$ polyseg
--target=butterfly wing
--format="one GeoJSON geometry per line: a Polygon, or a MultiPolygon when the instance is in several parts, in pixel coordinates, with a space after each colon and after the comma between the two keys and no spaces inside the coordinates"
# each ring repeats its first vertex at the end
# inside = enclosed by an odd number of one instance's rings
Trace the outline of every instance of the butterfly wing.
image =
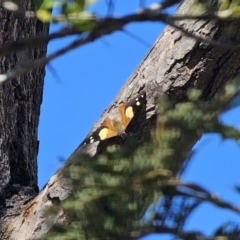
{"type": "MultiPolygon", "coordinates": [[[[134,98],[129,101],[126,105],[125,113],[127,110],[127,109],[131,107],[132,109],[133,115],[146,101],[146,93],[144,90],[142,91],[134,98]]],[[[131,117],[131,114],[132,116],[131,110],[128,110],[131,117]]]]}
{"type": "Polygon", "coordinates": [[[145,91],[141,91],[138,96],[137,96],[128,102],[126,103],[122,103],[119,107],[119,112],[121,116],[123,127],[124,125],[124,130],[126,129],[130,122],[132,120],[136,113],[139,108],[143,105],[146,100],[146,93],[145,91]]]}
{"type": "Polygon", "coordinates": [[[114,126],[113,120],[111,120],[111,119],[107,117],[102,123],[101,125],[102,127],[101,131],[99,133],[100,139],[102,140],[113,137],[118,135],[118,132],[114,126]]]}
{"type": "Polygon", "coordinates": [[[100,128],[99,128],[95,131],[92,133],[92,135],[87,138],[83,141],[83,145],[92,144],[93,142],[100,141],[101,139],[99,133],[101,132],[102,128],[101,126],[100,128]]]}
{"type": "Polygon", "coordinates": [[[117,133],[115,129],[114,128],[111,119],[107,118],[102,122],[102,123],[100,127],[95,131],[94,131],[92,135],[85,140],[83,142],[84,145],[93,143],[94,142],[104,140],[118,135],[118,131],[117,133]]]}
{"type": "Polygon", "coordinates": [[[120,113],[122,125],[123,130],[125,130],[127,126],[131,120],[131,118],[130,118],[127,116],[126,116],[125,112],[127,104],[127,103],[124,102],[120,104],[118,108],[119,113],[120,113]]]}
{"type": "Polygon", "coordinates": [[[118,109],[121,117],[121,123],[119,120],[115,119],[111,119],[107,117],[102,123],[100,127],[89,137],[83,142],[84,146],[86,144],[90,144],[96,141],[100,141],[103,140],[117,136],[123,132],[124,132],[127,127],[135,115],[136,111],[143,105],[146,100],[146,93],[144,90],[139,93],[140,94],[128,102],[126,104],[125,102],[119,105],[118,109]]]}

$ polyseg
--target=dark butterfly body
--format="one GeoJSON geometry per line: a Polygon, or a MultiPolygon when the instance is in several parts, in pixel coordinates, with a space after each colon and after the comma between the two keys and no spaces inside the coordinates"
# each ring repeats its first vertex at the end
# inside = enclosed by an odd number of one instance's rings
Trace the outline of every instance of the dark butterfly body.
{"type": "Polygon", "coordinates": [[[119,105],[118,110],[121,117],[121,120],[120,120],[116,118],[111,119],[108,117],[102,122],[100,127],[89,137],[83,142],[84,145],[94,143],[92,142],[101,141],[114,137],[119,136],[126,135],[125,131],[132,119],[134,118],[135,114],[139,108],[143,105],[146,100],[146,93],[144,90],[139,93],[140,94],[128,102],[126,103],[124,102],[119,105]]]}

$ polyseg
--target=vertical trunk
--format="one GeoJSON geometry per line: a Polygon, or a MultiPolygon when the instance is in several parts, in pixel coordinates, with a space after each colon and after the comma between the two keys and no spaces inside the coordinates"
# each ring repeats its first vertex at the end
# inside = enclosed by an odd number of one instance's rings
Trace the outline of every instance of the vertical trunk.
{"type": "MultiPolygon", "coordinates": [[[[45,73],[44,68],[40,68],[29,73],[19,77],[9,82],[0,85],[0,180],[0,219],[1,239],[8,239],[8,237],[3,237],[5,230],[3,216],[16,214],[24,203],[35,196],[38,192],[37,181],[37,157],[38,149],[37,130],[40,112],[40,105],[42,101],[43,80],[45,73]]],[[[48,32],[48,25],[45,25],[35,19],[29,19],[18,13],[8,11],[0,6],[0,44],[3,45],[10,42],[17,41],[22,38],[45,34],[48,32]]],[[[46,45],[31,49],[26,48],[22,51],[6,56],[0,58],[0,73],[3,74],[23,64],[28,61],[44,56],[46,53],[46,45]]],[[[26,11],[34,10],[33,2],[28,0],[23,0],[20,6],[21,10],[26,11]]]]}
{"type": "MultiPolygon", "coordinates": [[[[64,222],[66,216],[61,212],[55,216],[44,216],[44,208],[63,201],[72,191],[63,184],[61,172],[69,166],[69,162],[53,176],[43,190],[31,201],[27,204],[23,205],[27,200],[24,196],[29,194],[31,198],[35,194],[36,178],[36,161],[37,147],[36,130],[39,113],[39,106],[41,101],[42,81],[44,72],[41,68],[36,71],[2,86],[1,99],[1,115],[0,122],[2,131],[1,131],[0,186],[3,192],[2,196],[1,239],[32,239],[44,235],[55,222],[64,222]],[[17,212],[19,204],[24,206],[17,212]],[[23,201],[18,200],[23,195],[23,201]]],[[[160,90],[168,94],[169,98],[175,101],[183,101],[186,97],[188,89],[196,87],[202,90],[206,100],[210,99],[224,83],[238,75],[240,59],[239,54],[228,50],[201,43],[168,26],[159,38],[149,53],[130,78],[114,102],[125,101],[131,94],[135,93],[145,84],[154,94],[160,90]]],[[[2,10],[1,14],[5,22],[0,21],[1,29],[5,29],[2,34],[3,38],[1,43],[16,40],[22,36],[38,34],[43,34],[48,28],[32,20],[21,19],[16,15],[2,10]],[[17,29],[12,32],[6,30],[9,29],[17,29]],[[26,28],[29,32],[25,32],[26,28]]],[[[235,20],[227,23],[214,21],[185,20],[178,24],[191,32],[217,40],[224,40],[224,33],[230,25],[236,26],[232,40],[239,43],[240,33],[239,22],[235,20]]],[[[2,60],[1,71],[4,72],[12,68],[21,62],[20,55],[25,53],[28,59],[45,54],[45,48],[40,48],[36,50],[29,50],[2,60]]],[[[148,112],[148,118],[145,125],[154,126],[156,117],[154,108],[155,104],[153,94],[148,94],[147,98],[148,112]]],[[[83,149],[82,145],[73,153],[72,158],[85,151],[88,153],[96,151],[96,146],[90,145],[83,149]]],[[[185,14],[192,1],[185,0],[177,12],[180,14],[185,14]]],[[[187,140],[189,149],[198,137],[197,133],[187,140]]],[[[99,126],[106,116],[111,115],[113,111],[106,111],[95,126],[99,126]]],[[[174,173],[179,170],[179,164],[175,164],[176,166],[174,173]]],[[[145,131],[139,131],[140,135],[145,131]]]]}

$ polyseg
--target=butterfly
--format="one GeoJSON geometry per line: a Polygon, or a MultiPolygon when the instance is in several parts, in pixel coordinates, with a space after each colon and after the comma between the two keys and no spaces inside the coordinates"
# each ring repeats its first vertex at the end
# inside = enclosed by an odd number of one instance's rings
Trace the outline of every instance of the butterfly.
{"type": "Polygon", "coordinates": [[[121,119],[115,118],[112,119],[108,117],[102,122],[100,127],[89,137],[83,142],[84,145],[89,144],[90,144],[97,141],[101,141],[118,136],[122,136],[126,135],[125,131],[138,109],[143,105],[146,100],[146,92],[143,90],[139,93],[140,94],[128,102],[124,102],[119,105],[118,109],[121,119]]]}

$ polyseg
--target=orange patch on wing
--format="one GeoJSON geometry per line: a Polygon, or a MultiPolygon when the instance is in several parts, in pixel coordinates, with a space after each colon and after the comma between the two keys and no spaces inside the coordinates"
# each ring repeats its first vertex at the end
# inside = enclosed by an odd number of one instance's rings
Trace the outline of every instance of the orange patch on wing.
{"type": "Polygon", "coordinates": [[[118,118],[111,119],[108,117],[101,123],[101,127],[96,130],[84,143],[85,144],[94,143],[92,142],[103,140],[117,136],[118,136],[124,133],[127,127],[133,118],[135,114],[135,112],[142,104],[146,99],[146,92],[142,91],[137,97],[133,99],[126,103],[124,102],[119,105],[118,109],[121,119],[122,120],[116,119],[118,118]]]}

